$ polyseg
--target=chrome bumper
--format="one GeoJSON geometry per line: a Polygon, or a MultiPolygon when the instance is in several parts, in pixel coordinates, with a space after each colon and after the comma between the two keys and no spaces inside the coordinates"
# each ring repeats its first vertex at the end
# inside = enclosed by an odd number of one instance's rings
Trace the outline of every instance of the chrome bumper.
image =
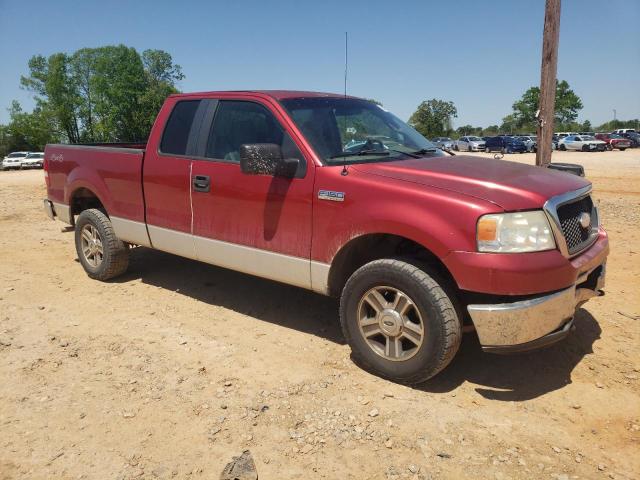
{"type": "Polygon", "coordinates": [[[569,333],[573,326],[573,319],[576,309],[592,297],[600,295],[605,282],[606,264],[602,264],[589,272],[584,273],[573,286],[552,294],[512,303],[492,304],[472,304],[467,307],[484,351],[502,353],[524,351],[542,347],[562,339],[569,333]],[[590,279],[591,274],[599,270],[597,278],[590,279]]]}

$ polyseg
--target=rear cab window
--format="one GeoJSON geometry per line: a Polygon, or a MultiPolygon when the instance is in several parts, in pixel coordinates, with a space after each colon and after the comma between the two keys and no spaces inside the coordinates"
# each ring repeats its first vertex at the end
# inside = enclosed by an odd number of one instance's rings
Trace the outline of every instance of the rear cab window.
{"type": "Polygon", "coordinates": [[[164,154],[173,155],[186,155],[190,132],[197,111],[200,104],[200,100],[185,100],[176,103],[165,126],[160,145],[160,152],[164,154]]]}

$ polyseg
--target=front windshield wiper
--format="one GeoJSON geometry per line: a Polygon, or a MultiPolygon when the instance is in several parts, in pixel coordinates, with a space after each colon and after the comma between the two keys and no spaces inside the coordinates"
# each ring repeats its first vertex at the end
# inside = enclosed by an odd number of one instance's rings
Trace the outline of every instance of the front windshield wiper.
{"type": "Polygon", "coordinates": [[[416,152],[405,151],[394,149],[389,149],[389,150],[394,152],[403,154],[409,156],[413,158],[420,158],[420,154],[419,156],[416,152]]]}
{"type": "MultiPolygon", "coordinates": [[[[422,149],[415,151],[410,152],[412,155],[424,155],[422,154],[437,152],[438,149],[436,148],[431,148],[427,149],[422,149]]],[[[407,152],[405,153],[409,153],[409,152],[407,152]]]]}
{"type": "Polygon", "coordinates": [[[329,157],[330,159],[334,159],[346,157],[360,156],[373,155],[381,155],[388,156],[390,152],[386,151],[373,150],[367,149],[369,150],[363,150],[356,152],[347,152],[329,157]]]}

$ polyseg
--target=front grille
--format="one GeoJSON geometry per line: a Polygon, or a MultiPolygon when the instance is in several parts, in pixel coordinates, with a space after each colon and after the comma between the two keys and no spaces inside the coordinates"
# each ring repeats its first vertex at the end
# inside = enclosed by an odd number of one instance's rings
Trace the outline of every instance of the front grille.
{"type": "Polygon", "coordinates": [[[597,226],[597,217],[591,197],[587,196],[579,200],[562,205],[557,210],[557,214],[566,243],[569,254],[575,254],[590,245],[595,238],[595,233],[597,226]],[[590,214],[591,224],[585,228],[580,223],[580,216],[584,213],[590,214]]]}

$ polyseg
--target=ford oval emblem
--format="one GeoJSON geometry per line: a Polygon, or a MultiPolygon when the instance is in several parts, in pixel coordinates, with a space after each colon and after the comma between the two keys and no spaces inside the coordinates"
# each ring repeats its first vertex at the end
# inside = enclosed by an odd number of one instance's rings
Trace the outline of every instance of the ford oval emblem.
{"type": "Polygon", "coordinates": [[[586,228],[585,229],[589,227],[591,223],[591,215],[588,213],[584,212],[580,214],[579,218],[579,222],[582,228],[586,228]]]}

